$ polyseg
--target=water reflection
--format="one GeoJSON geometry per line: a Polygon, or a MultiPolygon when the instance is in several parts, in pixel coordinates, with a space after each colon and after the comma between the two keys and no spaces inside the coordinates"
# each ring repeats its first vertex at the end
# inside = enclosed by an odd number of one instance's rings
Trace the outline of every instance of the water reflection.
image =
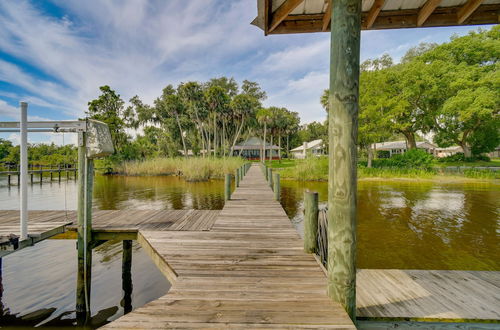
{"type": "MultiPolygon", "coordinates": [[[[73,326],[78,322],[75,311],[76,259],[75,240],[47,240],[32,247],[22,250],[3,258],[2,277],[3,291],[0,291],[0,326],[21,326],[25,327],[40,326],[52,327],[73,326]]],[[[165,294],[170,286],[168,282],[137,243],[132,244],[133,258],[128,273],[123,274],[122,263],[122,242],[108,242],[93,250],[91,301],[91,317],[86,327],[95,328],[117,318],[125,313],[165,294]],[[132,292],[132,282],[136,289],[132,292]]]]}
{"type": "MultiPolygon", "coordinates": [[[[389,182],[369,181],[359,183],[358,196],[358,256],[357,265],[361,268],[390,268],[496,270],[500,270],[500,236],[498,231],[500,227],[500,185],[493,183],[473,183],[461,184],[426,182],[389,182]]],[[[285,209],[293,222],[299,224],[297,228],[301,233],[302,209],[302,194],[305,189],[319,191],[321,205],[325,207],[327,196],[327,184],[323,182],[307,182],[283,181],[283,201],[285,209]]]]}
{"type": "MultiPolygon", "coordinates": [[[[449,184],[428,182],[371,181],[359,183],[358,214],[358,267],[369,268],[500,270],[500,185],[492,183],[449,184]]],[[[42,324],[48,326],[75,324],[76,249],[74,240],[50,240],[3,258],[3,279],[0,283],[0,326],[17,324],[27,326],[42,324]]],[[[94,250],[93,259],[91,299],[92,310],[91,327],[116,318],[127,310],[141,306],[167,292],[169,284],[144,252],[134,242],[130,275],[122,267],[122,243],[103,244],[94,250]],[[132,283],[126,279],[131,275],[132,283]]],[[[97,176],[95,182],[94,208],[106,209],[222,209],[223,203],[223,181],[197,182],[186,182],[176,177],[109,177],[97,176]]],[[[75,181],[29,186],[29,209],[76,209],[76,186],[75,181]]],[[[304,189],[319,191],[321,207],[326,206],[327,184],[323,182],[299,182],[282,180],[282,204],[298,231],[302,233],[302,198],[304,189]]],[[[0,209],[19,209],[19,191],[16,187],[6,188],[0,176],[0,209]]]]}

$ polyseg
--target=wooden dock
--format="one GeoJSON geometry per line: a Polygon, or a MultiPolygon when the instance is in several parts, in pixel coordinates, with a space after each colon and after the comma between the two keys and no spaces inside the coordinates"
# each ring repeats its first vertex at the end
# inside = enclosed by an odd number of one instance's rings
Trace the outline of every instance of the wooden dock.
{"type": "Polygon", "coordinates": [[[68,220],[61,211],[48,211],[43,214],[29,213],[34,218],[28,225],[28,238],[24,240],[20,239],[19,211],[8,210],[6,211],[0,211],[0,258],[14,252],[61,233],[65,233],[65,227],[73,222],[72,220],[68,220]]]}
{"type": "MultiPolygon", "coordinates": [[[[280,204],[273,200],[273,194],[258,167],[253,165],[222,210],[95,210],[93,218],[93,240],[122,239],[137,239],[162,272],[173,283],[170,291],[164,296],[110,323],[105,327],[123,329],[156,328],[355,328],[346,313],[326,296],[326,276],[314,257],[303,252],[303,243],[280,204]]],[[[500,322],[500,272],[494,271],[398,270],[360,269],[357,276],[357,315],[360,320],[394,322],[414,321],[437,322],[500,322]]],[[[76,212],[52,211],[31,211],[30,215],[31,223],[50,228],[63,224],[62,229],[76,230],[75,224],[67,226],[67,221],[76,221],[76,212]]],[[[18,225],[18,211],[0,211],[0,232],[8,232],[18,225]]]]}
{"type": "Polygon", "coordinates": [[[353,324],[340,305],[333,303],[326,295],[326,278],[314,257],[303,252],[302,241],[279,203],[273,200],[273,194],[257,166],[253,166],[217,217],[210,231],[177,231],[139,230],[138,239],[152,255],[160,268],[173,284],[170,291],[164,296],[108,324],[107,328],[131,329],[144,328],[336,328],[354,328],[353,324]]]}

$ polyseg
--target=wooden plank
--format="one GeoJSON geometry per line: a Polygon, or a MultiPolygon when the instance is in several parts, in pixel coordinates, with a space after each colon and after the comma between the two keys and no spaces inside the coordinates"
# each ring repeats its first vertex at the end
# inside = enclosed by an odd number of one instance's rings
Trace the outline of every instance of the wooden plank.
{"type": "Polygon", "coordinates": [[[322,31],[327,31],[330,25],[331,21],[331,15],[332,13],[331,8],[332,4],[332,0],[327,0],[327,5],[326,10],[322,19],[322,31]]]}
{"type": "Polygon", "coordinates": [[[200,219],[197,211],[190,213],[170,231],[139,230],[138,240],[144,245],[160,269],[174,283],[167,295],[110,323],[107,327],[125,328],[129,327],[148,328],[155,327],[178,328],[200,327],[235,328],[243,327],[252,328],[339,328],[354,329],[354,325],[340,305],[332,302],[326,295],[326,278],[313,256],[304,253],[302,241],[266,182],[257,166],[252,166],[222,211],[211,219],[200,219]],[[210,231],[200,231],[201,226],[212,221],[210,231]]]}
{"type": "MultiPolygon", "coordinates": [[[[463,7],[438,7],[420,27],[437,27],[463,25],[473,25],[498,24],[500,20],[498,13],[500,9],[500,4],[486,4],[478,6],[463,23],[457,24],[457,13],[463,7]]],[[[370,29],[370,30],[387,29],[418,28],[417,21],[419,10],[409,9],[411,10],[381,11],[370,29]]],[[[301,15],[300,19],[294,20],[292,15],[289,19],[285,20],[275,29],[269,34],[281,34],[304,33],[323,32],[323,20],[316,15],[301,15]]],[[[362,19],[365,20],[368,13],[362,13],[362,19]]],[[[365,30],[364,25],[361,29],[365,30]]]]}
{"type": "Polygon", "coordinates": [[[358,306],[357,311],[359,318],[368,320],[373,319],[384,319],[425,321],[471,322],[478,321],[500,321],[500,311],[499,307],[500,297],[500,272],[486,271],[415,270],[397,270],[365,269],[359,271],[357,281],[358,289],[357,302],[358,306]]]}
{"type": "Polygon", "coordinates": [[[281,6],[276,10],[273,13],[268,33],[271,33],[297,6],[303,2],[303,0],[285,0],[281,6]]]}
{"type": "Polygon", "coordinates": [[[417,18],[417,26],[422,26],[428,18],[439,5],[442,1],[443,0],[428,0],[420,10],[419,10],[417,18]]]}
{"type": "Polygon", "coordinates": [[[460,9],[457,14],[457,24],[461,24],[470,17],[475,10],[480,6],[483,1],[484,0],[468,0],[464,6],[460,8],[460,9]]]}
{"type": "Polygon", "coordinates": [[[364,20],[363,28],[366,29],[370,29],[377,18],[385,2],[385,0],[375,0],[368,14],[364,20]]]}

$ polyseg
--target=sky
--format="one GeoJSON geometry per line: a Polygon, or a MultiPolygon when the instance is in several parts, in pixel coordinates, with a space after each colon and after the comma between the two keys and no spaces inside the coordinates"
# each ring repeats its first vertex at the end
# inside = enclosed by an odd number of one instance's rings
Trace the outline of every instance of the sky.
{"type": "MultiPolygon", "coordinates": [[[[108,85],[126,101],[137,94],[145,103],[152,103],[166,85],[194,80],[203,81],[222,76],[234,77],[239,83],[245,79],[258,82],[268,95],[263,105],[285,107],[300,114],[302,123],[325,120],[326,115],[319,102],[322,91],[328,87],[329,57],[329,33],[264,36],[263,30],[249,24],[256,16],[256,0],[250,0],[118,0],[100,1],[96,0],[74,1],[59,0],[45,1],[16,0],[12,1],[0,1],[0,121],[19,120],[18,104],[21,100],[29,102],[29,120],[69,120],[83,117],[89,101],[99,96],[99,86],[108,85]]],[[[395,30],[363,31],[361,41],[361,61],[387,53],[398,61],[408,49],[422,42],[446,43],[453,34],[463,35],[476,27],[447,27],[395,30]]],[[[59,134],[30,134],[30,142],[74,143],[76,136],[63,137],[59,134]]],[[[0,138],[7,138],[18,144],[18,134],[0,133],[0,138]]]]}

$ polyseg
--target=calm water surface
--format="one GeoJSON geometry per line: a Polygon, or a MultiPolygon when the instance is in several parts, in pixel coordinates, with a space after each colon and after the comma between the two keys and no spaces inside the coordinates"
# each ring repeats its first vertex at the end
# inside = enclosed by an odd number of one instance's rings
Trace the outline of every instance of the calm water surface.
{"type": "MultiPolygon", "coordinates": [[[[359,182],[358,247],[358,268],[460,269],[477,270],[500,270],[500,185],[496,183],[444,183],[389,181],[359,182]]],[[[75,303],[76,259],[75,241],[58,239],[46,241],[3,258],[2,290],[0,296],[0,326],[15,325],[71,326],[75,322],[74,307],[75,303]]],[[[97,176],[95,183],[93,206],[100,209],[217,209],[223,208],[223,181],[190,183],[176,177],[109,177],[97,176]]],[[[98,326],[123,315],[121,277],[121,243],[111,241],[94,250],[92,281],[92,326],[98,326]]],[[[133,290],[132,302],[134,309],[165,294],[171,286],[135,242],[132,269],[133,290]]],[[[65,209],[72,210],[76,208],[76,185],[74,181],[54,183],[35,184],[29,187],[30,209],[65,209]]],[[[322,182],[310,182],[282,181],[282,202],[287,213],[299,232],[302,232],[302,195],[305,188],[318,191],[323,208],[327,195],[327,184],[322,182]]],[[[0,176],[0,209],[18,209],[19,192],[16,186],[7,189],[5,179],[0,176]]]]}

